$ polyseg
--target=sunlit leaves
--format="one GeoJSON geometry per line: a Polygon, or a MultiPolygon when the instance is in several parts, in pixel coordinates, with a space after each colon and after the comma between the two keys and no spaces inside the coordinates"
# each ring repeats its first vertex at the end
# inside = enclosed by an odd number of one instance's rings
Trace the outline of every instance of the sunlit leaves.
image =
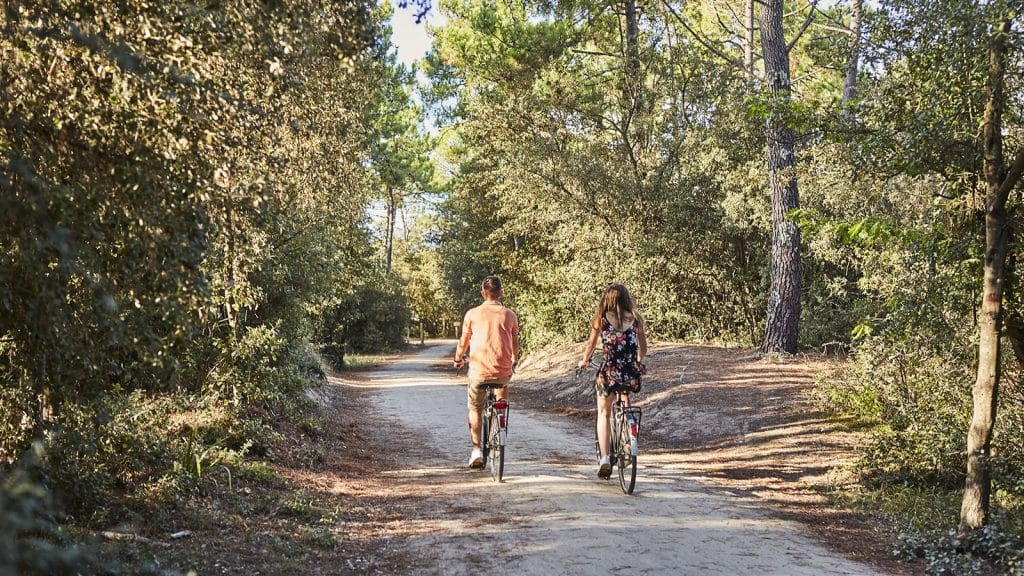
{"type": "Polygon", "coordinates": [[[0,301],[0,339],[11,342],[0,375],[32,394],[34,423],[65,402],[81,402],[124,389],[242,390],[249,401],[265,397],[291,377],[275,369],[298,361],[291,351],[303,349],[312,313],[352,285],[351,273],[367,255],[362,212],[368,198],[362,150],[366,111],[377,103],[371,84],[380,34],[368,4],[295,1],[280,6],[240,1],[214,4],[81,2],[23,2],[6,8],[0,40],[0,301]],[[225,379],[246,380],[246,387],[212,385],[225,379]]]}

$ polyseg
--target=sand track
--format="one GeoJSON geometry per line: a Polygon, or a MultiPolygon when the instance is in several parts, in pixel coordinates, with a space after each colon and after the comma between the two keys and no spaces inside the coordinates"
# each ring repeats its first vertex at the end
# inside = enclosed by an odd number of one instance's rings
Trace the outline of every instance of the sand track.
{"type": "MultiPolygon", "coordinates": [[[[469,446],[465,420],[465,380],[429,368],[451,352],[452,343],[437,343],[356,380],[331,379],[332,385],[364,389],[364,423],[375,423],[374,435],[388,467],[377,480],[399,505],[399,513],[352,528],[386,541],[388,549],[405,556],[407,574],[479,574],[491,569],[500,574],[663,574],[856,575],[881,574],[876,568],[848,560],[806,533],[797,523],[778,518],[747,495],[711,483],[689,471],[687,460],[671,450],[641,451],[636,495],[624,496],[615,482],[596,479],[591,429],[578,419],[527,410],[518,405],[513,387],[505,482],[499,485],[487,473],[464,468],[469,446]]],[[[645,426],[666,426],[645,418],[645,426]]]]}

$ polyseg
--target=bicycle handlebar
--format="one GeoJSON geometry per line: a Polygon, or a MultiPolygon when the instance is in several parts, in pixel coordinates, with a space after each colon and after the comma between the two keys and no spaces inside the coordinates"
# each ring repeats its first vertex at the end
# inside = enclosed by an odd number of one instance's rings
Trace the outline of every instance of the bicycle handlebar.
{"type": "Polygon", "coordinates": [[[599,363],[590,360],[587,365],[582,367],[577,364],[575,371],[575,377],[579,377],[581,375],[589,368],[599,368],[599,363]]]}

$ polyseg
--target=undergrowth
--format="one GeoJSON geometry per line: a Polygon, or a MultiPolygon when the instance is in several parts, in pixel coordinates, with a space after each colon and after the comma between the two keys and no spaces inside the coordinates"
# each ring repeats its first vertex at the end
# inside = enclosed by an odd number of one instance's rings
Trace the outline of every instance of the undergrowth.
{"type": "Polygon", "coordinates": [[[958,527],[966,464],[966,431],[970,412],[969,371],[957,371],[958,362],[941,361],[926,353],[889,346],[884,349],[886,364],[879,361],[883,350],[866,347],[848,363],[820,374],[810,396],[818,408],[860,422],[866,436],[852,470],[857,481],[856,488],[834,494],[842,503],[877,518],[893,528],[897,542],[892,554],[903,559],[921,559],[929,574],[957,576],[1001,574],[1024,575],[1024,473],[1021,469],[1022,417],[1022,387],[1011,380],[1001,391],[1000,412],[993,440],[993,493],[989,525],[973,534],[960,534],[958,527]]]}
{"type": "Polygon", "coordinates": [[[998,495],[989,525],[977,532],[969,535],[960,534],[957,528],[961,491],[892,485],[874,489],[861,488],[837,492],[833,496],[841,504],[880,519],[892,528],[896,541],[892,552],[895,557],[905,560],[922,560],[928,574],[947,576],[986,576],[995,574],[1024,575],[1024,508],[1020,501],[1006,494],[998,495]]]}

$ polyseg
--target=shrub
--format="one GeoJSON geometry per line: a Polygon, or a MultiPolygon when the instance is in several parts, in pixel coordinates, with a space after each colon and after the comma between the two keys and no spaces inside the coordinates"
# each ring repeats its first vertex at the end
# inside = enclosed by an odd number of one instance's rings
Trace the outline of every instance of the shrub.
{"type": "Polygon", "coordinates": [[[70,516],[102,526],[126,504],[111,502],[111,495],[128,492],[161,475],[174,461],[174,448],[168,432],[169,415],[176,409],[171,399],[135,392],[127,395],[110,394],[92,403],[67,404],[55,424],[47,456],[50,475],[56,495],[70,516]]]}
{"type": "Polygon", "coordinates": [[[35,443],[18,464],[8,471],[0,481],[0,575],[7,576],[37,574],[43,575],[62,574],[75,574],[77,567],[88,560],[85,550],[71,542],[66,533],[56,523],[53,503],[49,492],[39,480],[43,451],[40,443],[35,443]]]}
{"type": "Polygon", "coordinates": [[[317,339],[321,344],[322,353],[329,363],[336,368],[344,367],[347,352],[370,352],[400,349],[404,344],[404,334],[411,317],[407,299],[398,280],[392,276],[380,277],[367,277],[350,294],[324,314],[317,339]]]}

